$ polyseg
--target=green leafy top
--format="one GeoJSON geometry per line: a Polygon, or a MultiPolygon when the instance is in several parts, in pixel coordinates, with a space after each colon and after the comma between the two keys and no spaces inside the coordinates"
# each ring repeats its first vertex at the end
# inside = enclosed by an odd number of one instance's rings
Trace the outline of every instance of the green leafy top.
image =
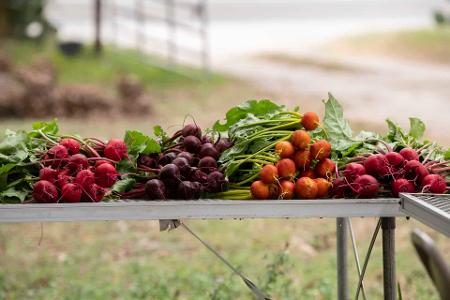
{"type": "Polygon", "coordinates": [[[410,128],[408,132],[404,131],[398,124],[387,118],[388,131],[386,135],[382,137],[376,133],[367,131],[362,131],[355,136],[347,120],[345,120],[342,107],[336,99],[330,94],[328,100],[324,101],[325,107],[325,116],[323,122],[323,126],[322,137],[327,139],[332,144],[333,154],[333,159],[342,164],[356,155],[376,152],[378,146],[382,141],[386,143],[393,149],[398,151],[405,147],[411,147],[415,149],[423,149],[421,155],[430,159],[439,161],[450,157],[450,148],[446,151],[436,143],[422,140],[425,132],[426,126],[420,119],[413,117],[409,118],[410,124],[410,128]]]}
{"type": "Polygon", "coordinates": [[[259,100],[261,101],[253,100],[249,100],[229,110],[226,114],[225,123],[221,125],[220,121],[216,121],[214,125],[213,124],[213,129],[219,132],[225,132],[238,122],[246,118],[250,115],[252,115],[256,117],[260,117],[269,114],[271,114],[282,111],[285,108],[269,100],[259,100]]]}
{"type": "Polygon", "coordinates": [[[0,143],[0,202],[11,202],[24,201],[29,194],[32,188],[32,184],[36,179],[38,175],[38,169],[35,165],[31,164],[37,160],[36,153],[45,150],[50,147],[49,142],[42,134],[55,136],[58,132],[57,120],[48,122],[36,122],[32,124],[32,130],[28,131],[16,131],[6,130],[3,139],[0,143]]]}

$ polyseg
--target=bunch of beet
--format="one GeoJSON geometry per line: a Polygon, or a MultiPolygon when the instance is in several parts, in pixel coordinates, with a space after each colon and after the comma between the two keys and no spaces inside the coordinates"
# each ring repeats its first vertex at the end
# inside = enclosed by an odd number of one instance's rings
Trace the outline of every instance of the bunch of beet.
{"type": "Polygon", "coordinates": [[[40,162],[39,180],[34,184],[32,193],[33,199],[37,202],[45,203],[68,202],[73,203],[82,201],[89,202],[98,202],[102,200],[107,193],[109,188],[119,179],[120,175],[116,169],[116,163],[127,157],[127,147],[123,141],[113,139],[106,143],[96,139],[92,146],[85,143],[80,144],[79,140],[72,138],[62,138],[60,142],[49,149],[44,153],[40,162]]]}
{"type": "Polygon", "coordinates": [[[421,160],[418,151],[411,148],[403,148],[400,152],[389,151],[385,153],[374,154],[357,158],[355,161],[348,164],[343,168],[334,183],[332,191],[334,196],[340,198],[347,197],[370,198],[376,197],[380,194],[391,196],[398,197],[400,193],[429,193],[442,194],[449,190],[446,183],[445,174],[450,170],[447,166],[448,162],[443,162],[427,161],[426,158],[421,160]]]}
{"type": "MultiPolygon", "coordinates": [[[[333,176],[335,172],[335,163],[330,159],[331,149],[331,144],[325,140],[318,140],[312,143],[311,137],[307,131],[303,130],[297,130],[293,132],[290,141],[282,141],[276,144],[275,150],[281,159],[274,165],[265,165],[261,170],[259,176],[259,180],[254,182],[251,186],[251,191],[253,199],[291,199],[295,198],[308,199],[322,198],[327,196],[332,185],[333,176]]],[[[313,131],[317,126],[311,128],[313,131]]]]}
{"type": "MultiPolygon", "coordinates": [[[[223,192],[227,187],[227,181],[223,173],[219,170],[217,161],[223,151],[232,146],[227,138],[219,138],[214,142],[210,136],[202,134],[201,128],[195,124],[188,124],[181,130],[175,133],[169,140],[164,143],[167,145],[163,153],[151,155],[144,155],[139,157],[138,162],[138,169],[144,171],[152,172],[157,174],[157,178],[150,179],[139,189],[151,200],[162,200],[169,199],[190,200],[199,199],[203,193],[214,193],[223,192]]],[[[133,196],[135,197],[139,191],[134,191],[133,196]]]]}

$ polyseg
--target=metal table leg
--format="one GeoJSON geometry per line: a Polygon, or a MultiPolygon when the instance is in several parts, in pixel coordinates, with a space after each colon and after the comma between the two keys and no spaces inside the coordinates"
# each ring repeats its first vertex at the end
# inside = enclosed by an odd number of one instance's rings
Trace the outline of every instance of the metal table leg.
{"type": "Polygon", "coordinates": [[[395,232],[396,222],[394,217],[389,217],[387,218],[382,218],[382,237],[383,259],[383,270],[384,292],[384,300],[397,300],[396,277],[395,247],[395,232]]]}
{"type": "Polygon", "coordinates": [[[336,218],[336,236],[337,240],[336,244],[337,256],[337,282],[338,296],[338,300],[349,300],[348,293],[347,268],[347,226],[348,218],[336,218]]]}

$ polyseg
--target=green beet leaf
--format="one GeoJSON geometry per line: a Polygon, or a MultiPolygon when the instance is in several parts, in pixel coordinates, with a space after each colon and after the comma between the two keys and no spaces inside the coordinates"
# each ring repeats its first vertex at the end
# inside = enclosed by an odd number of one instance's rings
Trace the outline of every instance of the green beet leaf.
{"type": "Polygon", "coordinates": [[[125,139],[124,140],[128,148],[129,155],[137,156],[140,154],[149,155],[147,154],[157,153],[161,152],[161,147],[157,141],[146,135],[138,131],[134,131],[128,130],[125,135],[125,139]]]}
{"type": "Polygon", "coordinates": [[[276,104],[269,100],[259,100],[261,101],[253,100],[249,100],[229,110],[226,114],[225,124],[221,124],[221,121],[216,121],[213,127],[213,129],[220,132],[224,132],[230,129],[234,125],[241,120],[247,117],[251,114],[257,117],[260,116],[278,112],[283,110],[284,107],[276,104]]]}

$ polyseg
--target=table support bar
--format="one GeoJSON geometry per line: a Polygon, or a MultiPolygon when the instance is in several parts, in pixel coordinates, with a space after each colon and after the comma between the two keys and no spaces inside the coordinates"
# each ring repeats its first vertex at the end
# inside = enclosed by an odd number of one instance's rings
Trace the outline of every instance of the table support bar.
{"type": "Polygon", "coordinates": [[[391,217],[382,218],[382,237],[383,259],[383,271],[384,293],[384,300],[397,300],[396,277],[396,272],[395,249],[395,231],[396,223],[395,218],[391,217]]]}
{"type": "Polygon", "coordinates": [[[347,244],[348,218],[336,218],[336,236],[337,240],[336,244],[337,258],[337,282],[338,296],[338,300],[348,300],[348,285],[347,262],[347,244]]]}

